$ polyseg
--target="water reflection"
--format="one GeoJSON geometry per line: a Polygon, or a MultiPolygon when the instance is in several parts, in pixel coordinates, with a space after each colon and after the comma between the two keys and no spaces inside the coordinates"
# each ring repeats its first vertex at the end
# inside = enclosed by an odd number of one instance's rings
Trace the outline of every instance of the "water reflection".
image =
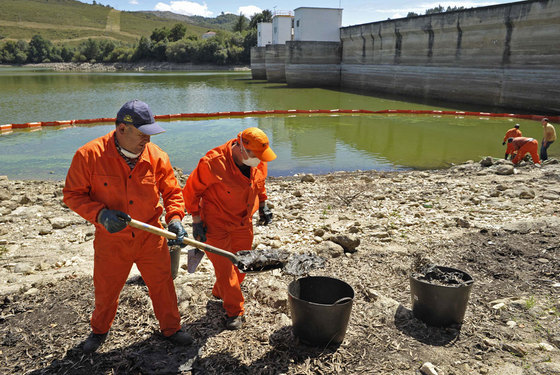
{"type": "MultiPolygon", "coordinates": [[[[337,116],[315,115],[260,117],[167,122],[162,124],[168,131],[151,139],[169,153],[172,163],[188,173],[208,150],[227,141],[246,127],[256,126],[261,128],[269,135],[278,159],[270,164],[270,175],[277,176],[303,172],[322,173],[339,170],[376,169],[439,168],[471,159],[478,160],[485,156],[503,157],[505,149],[501,144],[505,131],[519,122],[524,136],[540,139],[542,131],[538,122],[497,118],[480,119],[471,117],[413,115],[345,115],[337,116]]],[[[358,93],[312,88],[289,88],[285,85],[251,81],[249,73],[214,72],[62,73],[1,67],[0,72],[0,124],[106,117],[114,117],[121,105],[134,97],[148,102],[155,114],[283,109],[425,109],[458,110],[466,108],[446,108],[399,100],[362,95],[358,93]]],[[[114,125],[92,127],[78,127],[59,131],[48,129],[32,132],[17,132],[0,136],[0,175],[26,179],[63,179],[75,150],[87,142],[110,131],[114,125]]],[[[553,144],[549,153],[556,155],[557,144],[553,144]]]]}

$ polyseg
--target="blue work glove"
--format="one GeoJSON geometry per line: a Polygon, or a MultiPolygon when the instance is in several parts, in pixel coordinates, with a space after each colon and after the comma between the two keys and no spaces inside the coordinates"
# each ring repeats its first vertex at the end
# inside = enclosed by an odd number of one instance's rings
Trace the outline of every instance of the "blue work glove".
{"type": "Polygon", "coordinates": [[[195,240],[202,242],[206,242],[207,238],[206,239],[206,234],[207,230],[203,222],[198,222],[200,223],[193,223],[193,236],[195,240]]]}
{"type": "Polygon", "coordinates": [[[266,204],[264,206],[259,208],[259,222],[264,225],[268,225],[272,220],[273,215],[272,213],[266,204]]]}
{"type": "Polygon", "coordinates": [[[168,230],[171,232],[175,233],[177,235],[176,239],[172,240],[168,240],[168,246],[173,246],[177,245],[181,247],[182,248],[186,246],[187,245],[183,243],[183,239],[188,236],[188,235],[183,226],[180,220],[172,220],[168,225],[168,230]]]}
{"type": "Polygon", "coordinates": [[[98,223],[104,226],[109,233],[115,233],[120,231],[127,227],[128,223],[132,219],[129,215],[121,211],[108,209],[105,208],[100,211],[98,218],[98,223]]]}

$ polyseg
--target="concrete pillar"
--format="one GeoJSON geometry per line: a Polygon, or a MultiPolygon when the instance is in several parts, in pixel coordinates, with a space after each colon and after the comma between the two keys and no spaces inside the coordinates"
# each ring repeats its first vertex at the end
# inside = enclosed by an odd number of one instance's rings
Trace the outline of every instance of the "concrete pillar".
{"type": "Polygon", "coordinates": [[[281,83],[285,83],[286,81],[285,67],[286,61],[286,44],[277,44],[275,45],[266,45],[265,59],[266,75],[268,82],[281,83]]]}
{"type": "Polygon", "coordinates": [[[266,47],[252,47],[250,51],[252,79],[259,80],[266,80],[267,78],[266,74],[265,55],[266,51],[266,47]]]}
{"type": "Polygon", "coordinates": [[[286,68],[286,79],[288,86],[301,87],[340,87],[341,42],[295,41],[288,41],[286,44],[287,51],[286,68]]]}

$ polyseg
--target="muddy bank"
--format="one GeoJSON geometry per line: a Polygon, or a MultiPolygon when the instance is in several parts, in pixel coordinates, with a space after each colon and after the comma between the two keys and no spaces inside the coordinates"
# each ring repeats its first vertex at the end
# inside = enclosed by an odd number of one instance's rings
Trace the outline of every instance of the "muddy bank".
{"type": "MultiPolygon", "coordinates": [[[[310,252],[325,258],[325,267],[310,269],[310,275],[340,278],[352,286],[355,294],[350,321],[344,342],[336,348],[314,348],[303,345],[292,333],[287,298],[287,286],[294,278],[278,270],[248,275],[243,285],[247,308],[245,329],[236,332],[223,330],[224,318],[220,302],[212,297],[213,273],[211,264],[205,257],[193,275],[186,272],[186,255],[182,255],[180,272],[175,282],[184,327],[196,338],[193,347],[186,350],[174,348],[160,337],[145,287],[132,283],[124,287],[112,336],[93,357],[83,357],[80,346],[89,331],[89,315],[93,308],[92,272],[93,252],[93,227],[62,205],[62,182],[0,180],[0,358],[0,372],[11,373],[94,373],[295,374],[415,374],[423,365],[426,372],[430,362],[437,374],[560,374],[560,217],[560,165],[555,159],[540,167],[525,163],[515,168],[507,161],[487,159],[433,171],[381,172],[370,171],[270,178],[266,184],[274,218],[269,226],[255,226],[255,249],[278,249],[295,254],[310,252]],[[475,279],[463,326],[431,327],[412,317],[408,275],[419,256],[435,264],[464,270],[475,279]]],[[[187,177],[180,171],[176,171],[182,185],[187,177]]]]}
{"type": "Polygon", "coordinates": [[[57,71],[87,71],[102,72],[125,71],[245,71],[250,72],[250,67],[242,65],[238,66],[202,64],[182,63],[158,62],[140,62],[136,63],[51,63],[25,64],[21,66],[28,68],[45,68],[57,71]]]}

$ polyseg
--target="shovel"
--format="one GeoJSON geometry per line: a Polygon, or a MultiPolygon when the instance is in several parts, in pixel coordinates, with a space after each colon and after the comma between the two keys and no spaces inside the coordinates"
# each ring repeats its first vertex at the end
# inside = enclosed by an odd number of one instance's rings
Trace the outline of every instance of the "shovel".
{"type": "MultiPolygon", "coordinates": [[[[266,253],[260,254],[256,251],[244,250],[234,254],[228,251],[185,237],[183,243],[197,248],[201,250],[225,257],[235,265],[242,273],[259,272],[282,268],[285,264],[287,259],[271,251],[268,257],[266,253]]],[[[176,239],[176,234],[172,232],[142,222],[134,219],[131,219],[128,225],[135,228],[170,239],[176,239]]]]}

